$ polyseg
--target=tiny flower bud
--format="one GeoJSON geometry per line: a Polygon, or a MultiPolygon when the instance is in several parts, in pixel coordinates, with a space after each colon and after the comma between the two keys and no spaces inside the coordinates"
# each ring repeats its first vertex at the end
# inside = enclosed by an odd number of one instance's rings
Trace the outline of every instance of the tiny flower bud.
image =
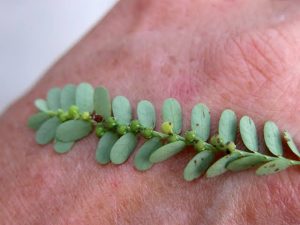
{"type": "Polygon", "coordinates": [[[105,127],[109,129],[113,129],[117,124],[114,117],[108,117],[105,122],[105,127]]]}
{"type": "Polygon", "coordinates": [[[100,138],[101,137],[105,134],[105,130],[104,127],[100,126],[97,126],[96,129],[96,135],[100,138]]]}
{"type": "Polygon", "coordinates": [[[173,124],[170,122],[165,122],[161,125],[161,129],[162,133],[170,135],[173,134],[173,124]]]}
{"type": "Polygon", "coordinates": [[[90,120],[91,118],[89,112],[83,112],[81,116],[82,119],[85,120],[90,120]]]}
{"type": "Polygon", "coordinates": [[[236,144],[234,142],[230,142],[226,144],[226,147],[229,152],[233,152],[236,148],[236,144]]]}
{"type": "Polygon", "coordinates": [[[185,139],[187,143],[193,143],[195,141],[196,135],[194,131],[187,131],[185,134],[185,139]]]}
{"type": "Polygon", "coordinates": [[[76,106],[74,105],[70,107],[68,111],[69,117],[71,119],[78,119],[79,117],[79,108],[76,106]]]}
{"type": "Polygon", "coordinates": [[[153,130],[149,128],[144,128],[146,129],[143,129],[141,133],[144,138],[149,139],[153,137],[153,130]]]}
{"type": "Polygon", "coordinates": [[[127,133],[128,131],[128,126],[126,125],[118,125],[117,128],[117,132],[119,135],[123,135],[127,133]]]}
{"type": "Polygon", "coordinates": [[[63,122],[67,120],[69,116],[69,114],[65,112],[64,112],[60,114],[59,115],[59,119],[63,122]]]}
{"type": "Polygon", "coordinates": [[[170,143],[178,141],[178,139],[177,135],[170,135],[168,138],[168,142],[170,143]]]}
{"type": "Polygon", "coordinates": [[[139,121],[137,120],[133,120],[130,125],[130,128],[131,132],[135,133],[139,132],[139,130],[141,126],[139,121]]]}
{"type": "Polygon", "coordinates": [[[197,152],[198,151],[199,152],[205,150],[205,142],[201,140],[197,141],[197,142],[194,146],[197,152]]]}

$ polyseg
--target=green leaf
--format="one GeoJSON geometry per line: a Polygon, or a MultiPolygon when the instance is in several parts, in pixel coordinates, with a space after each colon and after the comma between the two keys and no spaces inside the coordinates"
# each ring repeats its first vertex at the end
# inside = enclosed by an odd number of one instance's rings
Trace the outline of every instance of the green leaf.
{"type": "Polygon", "coordinates": [[[231,162],[227,165],[227,169],[231,170],[232,171],[239,171],[251,168],[257,165],[268,161],[264,156],[258,155],[250,155],[252,156],[248,156],[237,159],[231,162]]]}
{"type": "Polygon", "coordinates": [[[112,132],[106,132],[101,138],[99,141],[96,151],[96,161],[101,164],[106,164],[110,162],[110,156],[111,150],[116,141],[119,139],[118,135],[112,132]]]}
{"type": "Polygon", "coordinates": [[[123,135],[113,146],[110,153],[110,157],[113,164],[121,164],[125,162],[129,157],[135,148],[137,144],[137,137],[132,133],[128,133],[124,135],[123,135]]]}
{"type": "Polygon", "coordinates": [[[285,140],[287,143],[287,144],[293,153],[299,157],[300,157],[300,153],[296,145],[293,140],[292,136],[286,131],[283,134],[283,136],[285,140]]]}
{"type": "Polygon", "coordinates": [[[111,116],[111,101],[110,96],[108,91],[105,87],[101,86],[95,89],[94,98],[94,102],[95,112],[100,115],[105,119],[106,119],[111,116]]]}
{"type": "Polygon", "coordinates": [[[211,166],[209,168],[206,173],[206,176],[209,177],[209,178],[219,176],[229,170],[226,168],[228,164],[234,160],[235,160],[241,157],[241,154],[236,152],[229,154],[223,157],[218,160],[211,166]]]}
{"type": "Polygon", "coordinates": [[[153,163],[152,164],[149,160],[151,154],[156,150],[162,146],[162,144],[160,138],[156,137],[154,137],[144,143],[140,149],[138,151],[134,159],[134,164],[136,169],[140,171],[144,171],[149,169],[152,167],[153,163]]]}
{"type": "Polygon", "coordinates": [[[195,131],[197,137],[203,140],[203,141],[207,141],[210,135],[210,125],[211,121],[210,114],[209,110],[206,105],[202,104],[199,104],[195,105],[192,111],[191,120],[191,126],[193,131],[195,131]]]}
{"type": "Polygon", "coordinates": [[[266,145],[272,154],[276,155],[277,156],[281,156],[283,153],[283,149],[281,140],[281,136],[279,130],[277,126],[274,122],[270,121],[267,121],[264,126],[264,137],[266,145]]]}
{"type": "Polygon", "coordinates": [[[50,116],[46,113],[42,112],[35,114],[28,119],[28,126],[33,129],[35,130],[39,129],[42,124],[47,120],[48,120],[50,116]]]}
{"type": "Polygon", "coordinates": [[[75,143],[76,142],[62,142],[58,140],[56,140],[54,146],[55,153],[56,152],[60,154],[66,153],[70,151],[71,150],[75,143]]]}
{"type": "Polygon", "coordinates": [[[163,121],[166,122],[171,122],[173,125],[173,130],[175,134],[177,134],[181,133],[182,123],[182,112],[181,107],[179,103],[176,99],[170,98],[169,98],[164,101],[162,111],[163,121]]]}
{"type": "Polygon", "coordinates": [[[36,99],[34,103],[36,107],[36,108],[43,112],[45,112],[49,111],[47,103],[44,99],[37,99],[37,101],[36,99]]]}
{"type": "Polygon", "coordinates": [[[126,97],[122,96],[118,96],[113,99],[112,106],[113,114],[116,119],[116,121],[120,124],[126,125],[130,124],[132,118],[132,114],[131,107],[130,103],[126,97]]]}
{"type": "Polygon", "coordinates": [[[257,132],[256,127],[253,121],[250,117],[246,116],[243,116],[240,121],[240,132],[243,142],[248,149],[254,152],[257,152],[259,147],[257,132]]]}
{"type": "Polygon", "coordinates": [[[65,142],[70,142],[75,141],[87,136],[92,130],[92,125],[90,122],[79,120],[70,120],[68,121],[63,123],[57,128],[56,137],[59,140],[65,142]]]}
{"type": "Polygon", "coordinates": [[[47,99],[47,104],[49,109],[53,111],[57,111],[60,107],[61,108],[60,100],[61,90],[58,88],[53,88],[48,92],[47,99]]]}
{"type": "Polygon", "coordinates": [[[156,124],[156,116],[155,109],[152,103],[146,100],[143,100],[139,102],[137,108],[137,113],[138,119],[140,122],[142,126],[149,128],[154,128],[156,124]]]}
{"type": "Polygon", "coordinates": [[[267,175],[279,172],[287,168],[292,165],[289,160],[279,158],[265,164],[261,166],[256,170],[256,174],[259,175],[267,175]]]}
{"type": "Polygon", "coordinates": [[[37,143],[42,145],[47,144],[53,140],[54,139],[57,127],[59,126],[61,122],[60,121],[57,117],[54,117],[49,119],[41,125],[36,134],[36,136],[35,138],[37,143]]]}
{"type": "Polygon", "coordinates": [[[209,150],[204,150],[206,151],[202,151],[192,158],[187,165],[184,170],[184,179],[187,181],[191,181],[201,176],[207,169],[210,166],[214,159],[214,154],[213,152],[209,150]]]}
{"type": "Polygon", "coordinates": [[[150,162],[152,163],[156,163],[164,161],[175,155],[180,152],[184,149],[186,145],[184,141],[177,141],[170,143],[163,146],[159,148],[150,155],[150,162]]]}
{"type": "Polygon", "coordinates": [[[86,83],[82,83],[77,87],[76,92],[76,104],[78,107],[80,112],[90,112],[90,113],[94,111],[94,90],[93,88],[90,84],[86,83]]]}
{"type": "Polygon", "coordinates": [[[61,103],[61,107],[64,111],[68,111],[71,106],[76,104],[76,86],[71,84],[68,84],[62,89],[60,103],[61,103]]]}
{"type": "Polygon", "coordinates": [[[223,111],[220,118],[219,125],[219,136],[223,139],[224,143],[226,143],[230,141],[232,141],[234,142],[236,138],[237,128],[237,118],[235,112],[231,111],[233,110],[226,109],[228,110],[223,111]]]}

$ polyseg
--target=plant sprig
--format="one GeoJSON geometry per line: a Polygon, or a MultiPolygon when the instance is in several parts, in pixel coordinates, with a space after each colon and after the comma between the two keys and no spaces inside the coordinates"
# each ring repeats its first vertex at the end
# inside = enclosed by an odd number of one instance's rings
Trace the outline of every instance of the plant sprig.
{"type": "Polygon", "coordinates": [[[271,121],[267,121],[264,126],[264,142],[272,155],[266,155],[260,152],[259,139],[254,121],[249,116],[243,116],[239,122],[235,113],[229,109],[224,110],[220,117],[218,134],[210,136],[211,119],[208,107],[201,103],[194,106],[191,113],[191,129],[182,134],[182,110],[179,102],[172,98],[166,99],[162,108],[162,123],[159,130],[155,130],[156,122],[156,115],[155,108],[150,101],[143,100],[138,103],[137,110],[137,119],[132,119],[132,110],[129,100],[123,96],[117,96],[111,101],[108,90],[101,86],[94,89],[89,83],[82,83],[77,86],[69,84],[62,89],[54,88],[49,91],[46,100],[38,99],[34,103],[39,112],[28,119],[28,126],[36,131],[36,140],[38,144],[44,145],[54,141],[54,148],[57,153],[65,153],[71,150],[76,142],[88,136],[94,130],[100,141],[96,149],[96,161],[103,165],[108,163],[119,164],[125,163],[136,147],[140,137],[146,139],[145,143],[141,146],[134,158],[134,165],[137,170],[144,171],[149,169],[155,164],[166,160],[184,150],[188,145],[196,149],[196,154],[185,167],[183,175],[185,180],[191,181],[204,174],[208,177],[218,176],[228,171],[239,171],[256,167],[256,175],[266,175],[278,172],[295,165],[300,165],[300,161],[290,159],[283,157],[283,149],[282,140],[284,140],[295,155],[300,158],[300,153],[289,133],[285,131],[281,134],[276,124],[271,121]],[[235,143],[238,130],[240,133],[241,139],[247,150],[238,150],[235,143]],[[215,161],[215,155],[222,154],[221,158],[215,161]]]}

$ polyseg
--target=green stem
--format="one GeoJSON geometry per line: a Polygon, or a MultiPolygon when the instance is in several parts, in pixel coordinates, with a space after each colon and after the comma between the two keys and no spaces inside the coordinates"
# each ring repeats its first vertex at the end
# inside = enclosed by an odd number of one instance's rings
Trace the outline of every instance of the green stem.
{"type": "MultiPolygon", "coordinates": [[[[227,152],[223,150],[225,149],[220,149],[210,143],[206,142],[203,144],[207,146],[205,147],[215,152],[226,152],[224,153],[229,154],[234,152],[238,153],[242,156],[250,156],[257,155],[263,157],[268,161],[272,161],[281,158],[287,160],[293,165],[300,165],[300,161],[288,159],[281,156],[275,157],[277,156],[270,156],[257,152],[249,152],[237,149],[229,153],[226,153],[227,152]]],[[[166,139],[172,136],[158,131],[153,130],[151,134],[155,137],[158,137],[162,139],[166,139]]],[[[61,119],[62,118],[60,118],[63,113],[68,113],[61,110],[62,111],[50,111],[48,112],[49,116],[53,117],[55,116],[61,119]]],[[[69,119],[82,119],[82,117],[83,113],[80,113],[75,109],[76,118],[69,117],[69,119]]],[[[183,141],[187,143],[187,140],[182,136],[177,134],[173,134],[176,135],[177,140],[183,141]]],[[[196,142],[201,140],[195,139],[195,143],[196,142]]],[[[141,132],[136,133],[140,135],[141,135],[141,132]]],[[[97,123],[95,123],[96,127],[97,123]]]]}
{"type": "Polygon", "coordinates": [[[153,131],[152,133],[154,137],[158,137],[162,139],[165,139],[169,137],[169,135],[156,131],[153,131]]]}

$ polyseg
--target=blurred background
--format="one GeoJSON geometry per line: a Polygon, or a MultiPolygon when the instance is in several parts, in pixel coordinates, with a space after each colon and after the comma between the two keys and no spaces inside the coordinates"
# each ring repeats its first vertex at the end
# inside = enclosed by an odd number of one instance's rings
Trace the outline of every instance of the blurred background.
{"type": "Polygon", "coordinates": [[[16,99],[27,91],[54,62],[59,58],[85,34],[92,28],[94,24],[104,17],[117,2],[119,0],[91,0],[87,1],[81,0],[45,0],[41,1],[35,0],[28,0],[24,1],[16,0],[0,0],[0,82],[1,86],[0,91],[0,114],[16,99]]]}

